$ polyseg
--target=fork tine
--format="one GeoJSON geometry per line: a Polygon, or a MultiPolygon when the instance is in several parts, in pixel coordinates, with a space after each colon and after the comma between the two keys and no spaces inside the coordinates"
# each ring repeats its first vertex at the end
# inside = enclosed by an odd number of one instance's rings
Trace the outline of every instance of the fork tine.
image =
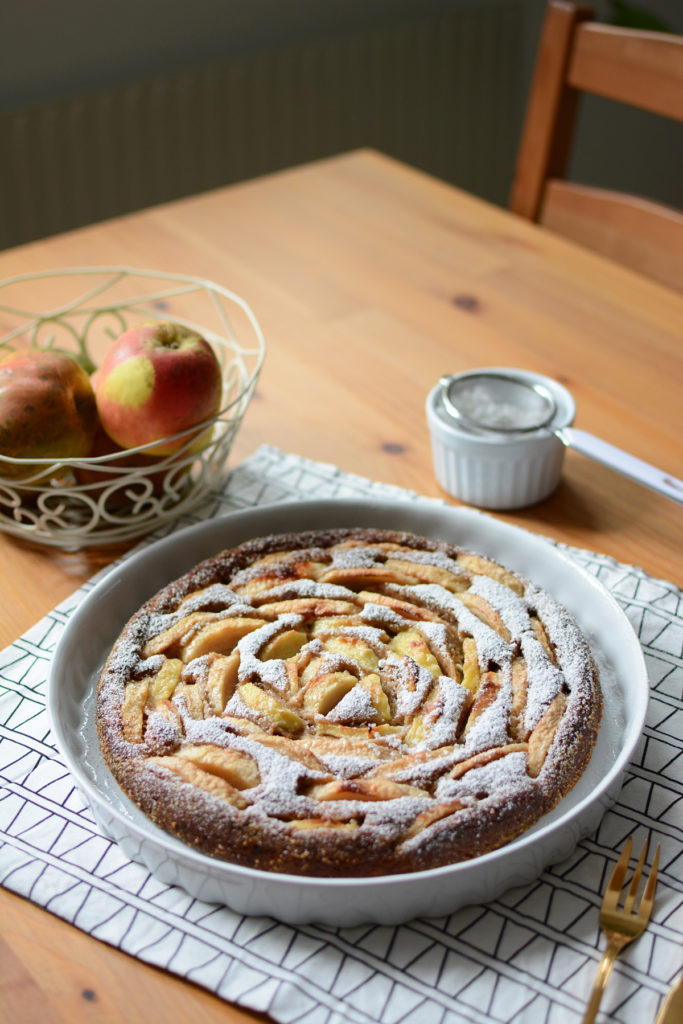
{"type": "Polygon", "coordinates": [[[637,893],[648,848],[648,841],[646,838],[635,870],[632,879],[625,902],[624,907],[625,913],[631,913],[637,893]]]}
{"type": "Polygon", "coordinates": [[[628,837],[608,884],[603,900],[602,907],[606,910],[615,910],[619,900],[626,872],[631,855],[633,842],[632,837],[628,837]]]}
{"type": "Polygon", "coordinates": [[[653,908],[657,877],[660,853],[660,844],[658,844],[656,849],[651,871],[646,886],[641,902],[639,910],[639,916],[643,918],[647,922],[649,919],[653,908]]]}

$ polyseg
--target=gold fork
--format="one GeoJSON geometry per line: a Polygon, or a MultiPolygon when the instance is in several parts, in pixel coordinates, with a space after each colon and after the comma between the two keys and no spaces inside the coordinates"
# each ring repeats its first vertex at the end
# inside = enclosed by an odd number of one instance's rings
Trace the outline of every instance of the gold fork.
{"type": "Polygon", "coordinates": [[[647,926],[653,907],[660,851],[658,844],[650,873],[638,910],[634,912],[634,905],[648,848],[647,839],[642,850],[626,898],[623,910],[618,909],[618,905],[633,846],[632,838],[629,837],[611,876],[603,900],[600,915],[600,924],[609,941],[598,968],[592,992],[582,1024],[591,1024],[595,1019],[605,987],[617,956],[623,948],[641,935],[647,926]]]}

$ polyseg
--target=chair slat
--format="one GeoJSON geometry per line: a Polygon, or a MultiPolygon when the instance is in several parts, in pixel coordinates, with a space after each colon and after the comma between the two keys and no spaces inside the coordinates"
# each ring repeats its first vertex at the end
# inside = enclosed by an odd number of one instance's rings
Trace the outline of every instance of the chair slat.
{"type": "Polygon", "coordinates": [[[553,178],[546,183],[539,222],[559,234],[603,254],[676,290],[683,291],[683,214],[664,205],[627,194],[590,187],[553,178]]]}
{"type": "Polygon", "coordinates": [[[658,33],[645,33],[635,34],[631,31],[593,23],[579,25],[576,31],[567,76],[567,83],[576,89],[589,92],[683,122],[683,37],[658,33]]]}
{"type": "Polygon", "coordinates": [[[683,37],[671,34],[623,29],[595,23],[591,7],[561,0],[550,0],[546,12],[509,201],[509,209],[677,290],[683,291],[683,213],[628,193],[618,193],[565,181],[578,103],[585,91],[683,122],[683,37]]]}
{"type": "Polygon", "coordinates": [[[561,175],[567,160],[574,122],[577,93],[568,94],[565,78],[576,26],[583,19],[592,17],[591,8],[579,5],[556,4],[549,7],[540,43],[533,85],[529,100],[517,157],[517,164],[509,204],[511,210],[529,219],[537,219],[545,178],[549,175],[561,175]]]}

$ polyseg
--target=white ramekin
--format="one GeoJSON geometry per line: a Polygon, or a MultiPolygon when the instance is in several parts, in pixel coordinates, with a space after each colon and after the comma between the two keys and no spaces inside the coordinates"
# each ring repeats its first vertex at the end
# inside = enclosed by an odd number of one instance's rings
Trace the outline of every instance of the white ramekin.
{"type": "Polygon", "coordinates": [[[560,480],[565,446],[551,431],[571,425],[576,409],[574,399],[568,390],[551,378],[529,371],[507,368],[483,368],[454,376],[453,380],[476,372],[511,377],[530,383],[542,385],[550,391],[556,404],[555,414],[548,426],[528,433],[495,433],[475,434],[453,418],[443,404],[443,386],[440,382],[429,392],[426,404],[427,419],[430,431],[435,474],[439,483],[449,494],[468,504],[489,509],[514,509],[534,504],[549,496],[556,488],[560,480]]]}

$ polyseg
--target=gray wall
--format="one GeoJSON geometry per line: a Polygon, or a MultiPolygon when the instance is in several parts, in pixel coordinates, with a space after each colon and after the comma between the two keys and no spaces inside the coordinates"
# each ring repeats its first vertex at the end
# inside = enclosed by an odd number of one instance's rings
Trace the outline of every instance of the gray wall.
{"type": "Polygon", "coordinates": [[[488,0],[25,0],[12,4],[6,0],[0,22],[0,111],[88,90],[93,90],[207,63],[223,61],[230,57],[346,31],[368,29],[426,12],[471,7],[488,0]]]}

